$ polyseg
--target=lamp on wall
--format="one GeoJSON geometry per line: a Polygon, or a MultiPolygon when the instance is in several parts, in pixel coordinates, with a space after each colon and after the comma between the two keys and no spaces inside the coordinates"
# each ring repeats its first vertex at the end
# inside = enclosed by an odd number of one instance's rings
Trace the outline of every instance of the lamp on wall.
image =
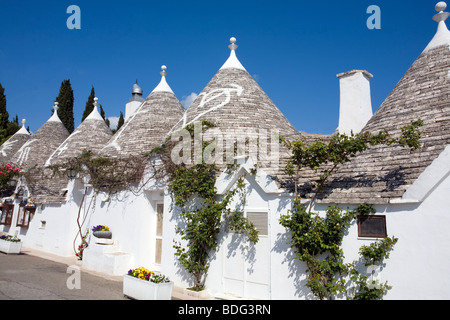
{"type": "Polygon", "coordinates": [[[13,179],[11,179],[11,181],[10,179],[8,183],[9,185],[9,186],[13,188],[16,187],[17,183],[17,181],[13,179]]]}
{"type": "Polygon", "coordinates": [[[76,170],[72,167],[71,166],[68,170],[67,168],[67,175],[69,179],[75,179],[77,175],[77,174],[76,170]]]}

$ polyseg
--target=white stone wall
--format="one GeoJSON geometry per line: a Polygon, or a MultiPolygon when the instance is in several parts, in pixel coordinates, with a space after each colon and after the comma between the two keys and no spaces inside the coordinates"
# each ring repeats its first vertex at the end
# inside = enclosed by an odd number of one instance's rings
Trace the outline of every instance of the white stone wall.
{"type": "MultiPolygon", "coordinates": [[[[421,203],[400,203],[374,206],[378,214],[386,215],[387,231],[389,236],[396,236],[399,240],[379,274],[382,281],[387,281],[394,287],[387,294],[386,299],[450,299],[450,278],[446,276],[450,268],[450,241],[448,236],[450,197],[450,177],[445,173],[421,203]]],[[[84,230],[98,224],[110,225],[115,245],[119,247],[120,251],[131,255],[130,268],[142,266],[155,270],[159,270],[170,277],[179,286],[188,287],[193,285],[192,278],[180,265],[174,255],[173,243],[174,239],[180,240],[180,236],[175,233],[180,222],[177,209],[171,209],[171,196],[159,186],[148,186],[145,191],[138,193],[124,192],[106,201],[105,195],[98,194],[88,211],[87,208],[94,194],[88,192],[82,212],[87,218],[84,226],[84,230]],[[155,250],[156,210],[155,203],[164,202],[165,208],[164,215],[162,264],[158,267],[154,262],[155,250]]],[[[291,206],[291,197],[270,189],[261,175],[257,176],[247,175],[246,181],[247,191],[247,199],[246,210],[267,211],[269,219],[268,248],[264,258],[269,265],[268,290],[270,299],[309,299],[313,297],[305,286],[305,265],[294,259],[294,252],[287,243],[289,239],[287,232],[279,223],[280,216],[287,213],[291,206]]],[[[73,255],[73,240],[77,230],[76,219],[82,196],[83,185],[78,182],[69,202],[62,206],[45,206],[42,212],[37,211],[24,240],[24,246],[63,256],[73,255]],[[45,228],[42,228],[41,221],[46,221],[45,228]]],[[[224,266],[231,261],[228,255],[233,254],[224,239],[219,245],[219,249],[211,257],[211,264],[206,284],[212,295],[225,293],[224,266]]],[[[358,252],[359,246],[371,243],[374,239],[358,238],[356,222],[353,223],[344,239],[343,246],[347,262],[360,258],[358,252]]],[[[327,207],[319,205],[314,209],[323,213],[327,207]]],[[[235,249],[240,247],[241,243],[233,243],[235,249]]],[[[73,186],[69,185],[69,193],[73,186]]],[[[236,200],[235,206],[241,200],[236,200]]]]}

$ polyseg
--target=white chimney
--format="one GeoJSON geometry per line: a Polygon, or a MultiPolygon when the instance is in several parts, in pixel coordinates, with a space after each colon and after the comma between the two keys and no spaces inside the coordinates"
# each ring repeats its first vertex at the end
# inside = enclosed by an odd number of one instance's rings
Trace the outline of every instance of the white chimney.
{"type": "Polygon", "coordinates": [[[373,115],[371,100],[370,85],[370,80],[374,76],[365,70],[354,70],[336,75],[340,80],[340,106],[339,125],[338,129],[339,133],[348,135],[360,133],[369,120],[373,115]]]}

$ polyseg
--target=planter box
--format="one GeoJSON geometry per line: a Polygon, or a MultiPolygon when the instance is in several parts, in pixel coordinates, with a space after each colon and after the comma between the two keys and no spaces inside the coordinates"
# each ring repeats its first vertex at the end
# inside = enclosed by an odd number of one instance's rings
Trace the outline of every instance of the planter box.
{"type": "Polygon", "coordinates": [[[112,237],[112,232],[110,231],[94,231],[93,233],[94,237],[98,238],[107,239],[111,239],[112,237]]]}
{"type": "Polygon", "coordinates": [[[94,242],[98,244],[112,245],[114,242],[112,239],[112,232],[110,231],[94,231],[93,234],[94,238],[94,242]]]}
{"type": "Polygon", "coordinates": [[[158,283],[158,284],[127,275],[124,275],[123,280],[123,294],[128,297],[133,299],[140,300],[171,300],[172,296],[172,292],[174,283],[173,282],[163,283],[158,283]]]}
{"type": "Polygon", "coordinates": [[[211,295],[207,290],[196,291],[185,288],[183,291],[184,294],[195,298],[197,299],[208,300],[210,299],[211,295]]]}
{"type": "Polygon", "coordinates": [[[3,252],[7,254],[19,254],[21,250],[22,245],[22,241],[18,242],[14,242],[3,240],[0,239],[0,252],[3,252]]]}

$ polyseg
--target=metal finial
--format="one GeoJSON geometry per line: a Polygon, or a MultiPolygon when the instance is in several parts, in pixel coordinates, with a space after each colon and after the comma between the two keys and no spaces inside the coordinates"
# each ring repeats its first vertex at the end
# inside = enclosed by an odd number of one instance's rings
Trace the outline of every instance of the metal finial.
{"type": "Polygon", "coordinates": [[[236,43],[236,39],[235,37],[231,37],[230,39],[230,43],[232,43],[228,46],[230,50],[235,50],[239,47],[234,43],[236,43]]]}
{"type": "Polygon", "coordinates": [[[161,66],[162,71],[159,73],[163,76],[166,76],[167,74],[167,72],[165,70],[168,68],[164,65],[161,66]]]}

